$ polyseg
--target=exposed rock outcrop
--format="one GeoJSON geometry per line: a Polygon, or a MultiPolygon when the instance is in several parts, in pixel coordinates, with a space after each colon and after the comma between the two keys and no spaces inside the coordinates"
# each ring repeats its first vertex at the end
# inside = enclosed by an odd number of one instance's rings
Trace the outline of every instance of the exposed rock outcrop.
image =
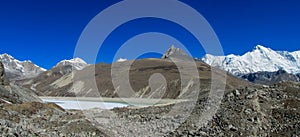
{"type": "Polygon", "coordinates": [[[6,77],[4,65],[3,66],[2,62],[0,62],[0,85],[9,85],[9,82],[7,78],[6,77]]]}

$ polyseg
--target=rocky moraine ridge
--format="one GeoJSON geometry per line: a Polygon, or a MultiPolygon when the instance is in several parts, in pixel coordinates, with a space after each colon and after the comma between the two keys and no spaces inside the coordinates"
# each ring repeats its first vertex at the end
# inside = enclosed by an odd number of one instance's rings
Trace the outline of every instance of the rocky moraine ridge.
{"type": "MultiPolygon", "coordinates": [[[[197,125],[202,121],[198,118],[202,117],[203,113],[207,108],[205,107],[207,96],[200,96],[191,114],[184,123],[183,120],[185,116],[180,112],[169,112],[174,111],[174,105],[163,106],[159,107],[151,107],[135,109],[122,108],[112,110],[117,115],[113,117],[111,112],[107,111],[91,110],[85,113],[96,115],[93,120],[99,119],[106,122],[102,122],[96,126],[109,136],[171,136],[201,136],[205,137],[214,136],[287,136],[296,137],[300,135],[300,92],[300,84],[289,82],[284,82],[271,86],[262,86],[238,88],[238,89],[225,91],[226,92],[216,113],[211,120],[202,126],[197,125]],[[175,130],[171,130],[175,127],[177,127],[175,130]]],[[[190,102],[185,102],[178,105],[181,107],[192,107],[190,102]]]]}

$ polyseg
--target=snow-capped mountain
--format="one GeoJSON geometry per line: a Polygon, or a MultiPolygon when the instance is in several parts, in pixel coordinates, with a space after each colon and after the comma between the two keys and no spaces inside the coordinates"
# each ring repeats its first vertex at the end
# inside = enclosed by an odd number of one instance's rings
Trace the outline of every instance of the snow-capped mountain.
{"type": "Polygon", "coordinates": [[[247,52],[247,53],[241,56],[232,54],[227,56],[215,56],[208,54],[203,57],[202,60],[203,61],[212,66],[217,67],[238,76],[245,74],[260,72],[274,72],[280,70],[284,70],[289,73],[293,74],[297,74],[300,73],[300,51],[291,52],[283,51],[275,51],[269,48],[267,48],[261,45],[257,45],[251,52],[247,52]]]}
{"type": "Polygon", "coordinates": [[[70,66],[72,66],[74,70],[81,70],[88,66],[88,65],[83,59],[79,58],[73,58],[75,59],[67,60],[63,60],[58,63],[57,63],[55,67],[70,66]]]}
{"type": "Polygon", "coordinates": [[[3,64],[8,78],[11,80],[17,80],[29,78],[35,77],[42,73],[43,72],[47,70],[34,64],[30,61],[20,61],[16,59],[10,55],[6,54],[2,54],[1,56],[0,54],[0,60],[3,64]]]}

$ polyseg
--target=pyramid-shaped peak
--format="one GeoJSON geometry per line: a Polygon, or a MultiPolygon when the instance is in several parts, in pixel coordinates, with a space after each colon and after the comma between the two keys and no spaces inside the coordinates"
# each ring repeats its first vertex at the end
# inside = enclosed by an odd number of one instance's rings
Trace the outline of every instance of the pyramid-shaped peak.
{"type": "Polygon", "coordinates": [[[183,59],[183,60],[187,59],[191,59],[191,57],[183,50],[174,46],[173,44],[162,57],[164,59],[170,58],[183,59]]]}

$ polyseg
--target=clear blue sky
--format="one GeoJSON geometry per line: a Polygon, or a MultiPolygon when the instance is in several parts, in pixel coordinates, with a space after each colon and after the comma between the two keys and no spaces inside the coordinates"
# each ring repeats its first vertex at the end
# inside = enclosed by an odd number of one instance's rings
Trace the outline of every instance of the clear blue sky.
{"type": "MultiPolygon", "coordinates": [[[[31,60],[38,65],[48,69],[63,59],[69,59],[73,57],[74,48],[81,33],[91,19],[104,9],[119,1],[117,0],[25,0],[2,0],[0,3],[0,53],[8,53],[20,60],[31,60]]],[[[206,18],[213,28],[219,38],[224,50],[224,54],[242,54],[252,49],[256,44],[261,44],[276,50],[285,50],[290,51],[299,50],[300,44],[299,38],[300,26],[300,1],[296,0],[199,0],[180,0],[194,8],[206,18]]],[[[188,48],[192,49],[192,55],[199,58],[205,54],[201,48],[194,48],[198,43],[190,34],[180,27],[175,24],[164,20],[146,18],[129,22],[123,25],[113,32],[104,45],[102,50],[109,54],[99,56],[98,62],[111,62],[115,50],[124,42],[134,35],[144,32],[155,31],[178,37],[180,42],[188,44],[188,48]],[[179,38],[182,35],[188,36],[184,38],[179,38]]]]}

